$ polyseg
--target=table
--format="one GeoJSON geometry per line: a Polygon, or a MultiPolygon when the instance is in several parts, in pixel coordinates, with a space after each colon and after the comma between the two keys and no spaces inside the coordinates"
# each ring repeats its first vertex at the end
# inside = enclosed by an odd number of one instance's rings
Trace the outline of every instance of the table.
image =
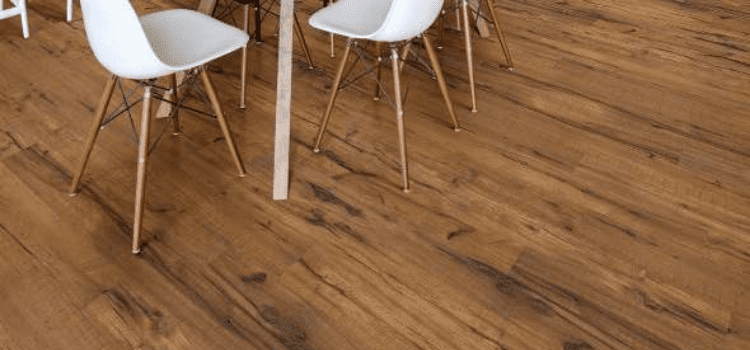
{"type": "MultiPolygon", "coordinates": [[[[280,8],[278,58],[277,91],[274,160],[273,200],[284,200],[288,198],[289,178],[290,121],[292,77],[291,77],[293,49],[292,45],[293,33],[293,22],[294,0],[280,0],[280,8]]],[[[198,11],[211,15],[218,0],[201,0],[198,7],[198,11]]]]}

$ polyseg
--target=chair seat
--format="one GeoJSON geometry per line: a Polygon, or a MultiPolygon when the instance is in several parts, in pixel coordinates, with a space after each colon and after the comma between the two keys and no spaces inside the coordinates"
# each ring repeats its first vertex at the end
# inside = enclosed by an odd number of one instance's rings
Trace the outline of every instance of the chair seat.
{"type": "Polygon", "coordinates": [[[378,32],[389,13],[391,5],[391,0],[364,0],[362,1],[340,1],[332,4],[314,13],[309,20],[309,24],[313,27],[331,33],[347,37],[359,39],[368,39],[378,32]]]}
{"type": "Polygon", "coordinates": [[[154,52],[163,63],[173,68],[175,72],[190,69],[201,65],[232,52],[244,46],[249,39],[248,35],[241,30],[221,22],[211,17],[195,11],[180,9],[176,9],[153,13],[140,17],[140,22],[154,52]]]}

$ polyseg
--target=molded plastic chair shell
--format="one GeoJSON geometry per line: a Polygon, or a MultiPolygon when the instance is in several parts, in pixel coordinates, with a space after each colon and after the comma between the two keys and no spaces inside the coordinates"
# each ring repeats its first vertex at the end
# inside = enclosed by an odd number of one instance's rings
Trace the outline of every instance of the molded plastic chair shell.
{"type": "Polygon", "coordinates": [[[128,0],[80,0],[86,34],[90,45],[98,61],[108,70],[119,77],[131,79],[150,79],[194,68],[241,48],[249,39],[248,35],[242,31],[196,11],[178,9],[159,12],[143,16],[139,19],[128,0]]]}
{"type": "Polygon", "coordinates": [[[394,42],[410,39],[421,34],[430,27],[437,17],[443,5],[443,0],[340,0],[318,11],[311,16],[309,22],[311,26],[324,31],[352,38],[384,42],[394,42]]]}

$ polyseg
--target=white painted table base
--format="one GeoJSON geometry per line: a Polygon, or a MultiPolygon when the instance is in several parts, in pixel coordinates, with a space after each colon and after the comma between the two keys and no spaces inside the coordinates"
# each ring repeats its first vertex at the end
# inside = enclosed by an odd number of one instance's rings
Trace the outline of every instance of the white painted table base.
{"type": "MultiPolygon", "coordinates": [[[[273,200],[284,200],[288,198],[289,178],[289,162],[291,107],[292,74],[293,36],[293,22],[294,0],[281,0],[280,8],[278,58],[277,92],[274,158],[273,200]]],[[[208,14],[212,12],[217,0],[201,0],[198,10],[208,14]]]]}
{"type": "Polygon", "coordinates": [[[289,157],[291,120],[290,115],[292,83],[293,27],[294,0],[281,0],[279,31],[277,87],[276,120],[274,158],[273,200],[284,200],[288,198],[289,178],[289,157]]]}

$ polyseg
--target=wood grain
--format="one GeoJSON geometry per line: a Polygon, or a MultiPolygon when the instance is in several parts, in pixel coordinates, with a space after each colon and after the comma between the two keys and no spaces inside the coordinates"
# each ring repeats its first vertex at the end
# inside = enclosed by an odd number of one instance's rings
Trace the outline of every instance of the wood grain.
{"type": "MultiPolygon", "coordinates": [[[[29,1],[31,39],[23,41],[15,19],[0,23],[0,349],[451,349],[534,350],[647,349],[744,350],[750,348],[750,52],[750,17],[744,1],[727,0],[609,2],[600,0],[535,1],[515,0],[496,3],[517,68],[510,73],[498,65],[499,44],[491,38],[474,40],[480,114],[469,114],[462,35],[449,32],[440,58],[464,131],[453,133],[437,85],[425,74],[408,66],[402,79],[409,90],[405,108],[412,190],[407,196],[399,190],[397,127],[387,100],[372,101],[372,79],[360,81],[342,90],[319,155],[310,150],[330,88],[335,61],[328,58],[328,35],[302,25],[319,69],[309,70],[299,54],[292,62],[291,128],[289,201],[272,201],[277,77],[277,39],[249,49],[248,110],[236,110],[240,78],[239,53],[226,56],[209,67],[249,175],[238,179],[215,120],[181,110],[183,135],[161,134],[165,120],[153,120],[154,139],[162,137],[151,155],[142,255],[134,258],[129,251],[137,145],[131,125],[139,125],[138,115],[120,117],[101,130],[79,197],[69,198],[66,190],[83,145],[87,128],[108,75],[91,54],[80,21],[64,22],[64,2],[29,1]]],[[[150,0],[137,2],[139,13],[178,7],[197,8],[199,1],[150,0]]],[[[302,22],[321,5],[317,1],[296,2],[302,22]]],[[[192,108],[205,109],[198,91],[189,92],[192,108]]]]}

